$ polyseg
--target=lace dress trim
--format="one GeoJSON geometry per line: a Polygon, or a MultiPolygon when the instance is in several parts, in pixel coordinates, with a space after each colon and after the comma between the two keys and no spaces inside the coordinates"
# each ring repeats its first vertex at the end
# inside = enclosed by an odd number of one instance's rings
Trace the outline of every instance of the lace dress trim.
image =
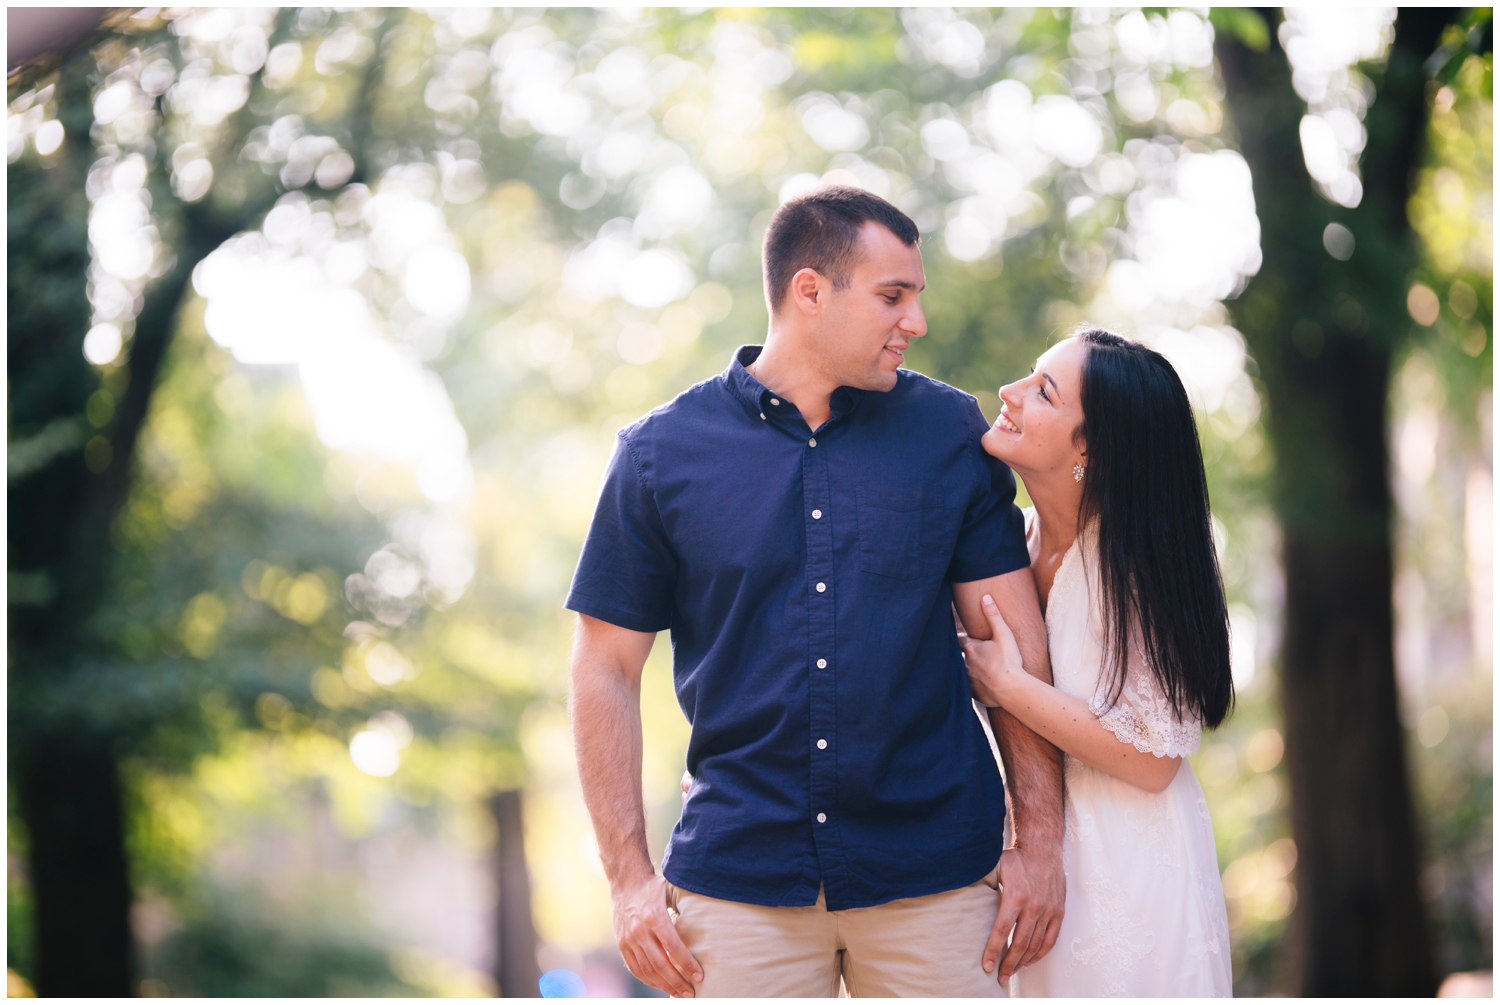
{"type": "Polygon", "coordinates": [[[1136,634],[1132,632],[1126,678],[1118,698],[1111,707],[1111,686],[1103,681],[1090,703],[1090,711],[1098,717],[1102,725],[1124,742],[1132,744],[1137,750],[1161,757],[1185,757],[1196,751],[1201,740],[1202,723],[1190,715],[1179,720],[1172,705],[1149,670],[1136,634]]]}
{"type": "MultiPolygon", "coordinates": [[[[1090,710],[1111,733],[1140,751],[1162,757],[1185,757],[1197,751],[1201,739],[1202,723],[1189,715],[1179,720],[1173,706],[1151,672],[1145,654],[1140,626],[1132,620],[1128,642],[1128,661],[1124,684],[1116,700],[1111,704],[1112,683],[1101,668],[1099,685],[1089,704],[1090,710]]],[[[1090,627],[1105,659],[1098,575],[1095,563],[1083,560],[1084,553],[1096,554],[1097,528],[1091,524],[1074,544],[1072,557],[1078,567],[1072,574],[1080,577],[1089,595],[1090,627]]]]}

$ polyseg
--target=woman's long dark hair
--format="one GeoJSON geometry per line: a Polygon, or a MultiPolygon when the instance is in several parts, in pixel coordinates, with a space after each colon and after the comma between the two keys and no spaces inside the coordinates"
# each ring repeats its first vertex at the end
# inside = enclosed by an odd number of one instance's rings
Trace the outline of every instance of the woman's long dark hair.
{"type": "Polygon", "coordinates": [[[1204,466],[1192,408],[1182,383],[1171,364],[1158,352],[1105,330],[1089,329],[1075,335],[1086,347],[1081,396],[1086,462],[1080,529],[1097,517],[1105,645],[1115,701],[1124,685],[1131,615],[1138,617],[1147,665],[1180,717],[1190,713],[1212,729],[1223,721],[1233,700],[1227,607],[1213,536],[1204,466]]]}

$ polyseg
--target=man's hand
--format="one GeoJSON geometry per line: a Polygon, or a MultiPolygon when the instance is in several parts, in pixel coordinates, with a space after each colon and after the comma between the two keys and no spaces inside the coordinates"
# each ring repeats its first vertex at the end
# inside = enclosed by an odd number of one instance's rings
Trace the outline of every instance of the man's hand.
{"type": "Polygon", "coordinates": [[[1049,864],[1024,858],[1021,848],[1012,848],[1003,852],[1000,862],[1000,908],[983,956],[983,967],[987,973],[994,972],[997,959],[1000,963],[997,979],[1003,984],[1020,969],[1039,960],[1051,950],[1057,940],[1063,915],[1065,885],[1061,863],[1055,859],[1049,864]]]}
{"type": "Polygon", "coordinates": [[[649,858],[642,795],[642,744],[639,696],[641,674],[656,635],[634,631],[580,614],[570,664],[572,686],[570,704],[581,786],[595,829],[603,868],[611,883],[615,932],[622,957],[629,971],[646,984],[678,997],[694,997],[691,980],[702,981],[702,970],[677,933],[666,905],[666,881],[656,873],[649,858]]]}
{"type": "Polygon", "coordinates": [[[654,874],[642,882],[615,891],[613,898],[613,920],[619,949],[629,971],[644,983],[679,998],[694,998],[693,981],[702,982],[702,970],[677,932],[666,905],[666,880],[654,874]]]}

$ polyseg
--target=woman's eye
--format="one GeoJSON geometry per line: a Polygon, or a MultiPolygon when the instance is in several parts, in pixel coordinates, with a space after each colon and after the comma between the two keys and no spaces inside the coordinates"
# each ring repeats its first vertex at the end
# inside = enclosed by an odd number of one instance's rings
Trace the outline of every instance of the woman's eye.
{"type": "Polygon", "coordinates": [[[1039,386],[1038,391],[1041,398],[1050,404],[1050,398],[1046,391],[1045,386],[1039,386]]]}

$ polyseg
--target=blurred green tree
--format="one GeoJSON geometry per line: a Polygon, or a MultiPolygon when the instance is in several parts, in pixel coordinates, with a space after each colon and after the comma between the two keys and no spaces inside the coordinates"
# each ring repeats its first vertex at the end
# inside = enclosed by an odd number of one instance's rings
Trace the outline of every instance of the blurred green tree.
{"type": "Polygon", "coordinates": [[[1394,672],[1392,603],[1393,539],[1387,413],[1393,365],[1416,328],[1407,307],[1422,253],[1409,217],[1436,87],[1427,70],[1447,31],[1460,28],[1453,52],[1438,52],[1437,66],[1469,53],[1468,32],[1479,42],[1483,26],[1451,9],[1401,9],[1384,67],[1364,67],[1376,81],[1365,122],[1363,199],[1321,194],[1306,165],[1312,164],[1303,85],[1294,91],[1283,31],[1222,32],[1218,43],[1234,130],[1253,173],[1266,262],[1230,310],[1258,362],[1276,457],[1274,500],[1281,526],[1286,592],[1281,678],[1294,830],[1298,850],[1295,967],[1303,995],[1431,994],[1438,983],[1417,879],[1421,866],[1394,672]]]}
{"type": "MultiPolygon", "coordinates": [[[[1242,346],[1221,305],[1294,234],[1256,223],[1244,163],[1226,142],[1212,30],[1193,10],[550,10],[287,8],[275,12],[151,8],[119,15],[86,52],[11,80],[10,248],[11,762],[27,839],[42,994],[129,993],[130,885],[168,891],[211,837],[187,790],[209,773],[264,794],[267,763],[353,820],[369,817],[370,795],[494,809],[498,855],[515,889],[519,814],[494,795],[556,767],[520,750],[524,714],[560,704],[568,622],[558,608],[615,431],[649,406],[722,368],[733,348],[764,333],[756,243],[776,202],[823,180],[865,185],[899,203],[924,230],[931,334],[912,348],[911,365],[970,390],[993,416],[996,385],[1022,372],[1048,340],[1086,318],[1139,331],[1172,354],[1199,405],[1230,590],[1242,607],[1260,602],[1256,489],[1268,465],[1242,346]]],[[[223,960],[223,987],[326,991],[308,983],[277,984],[221,952],[223,919],[204,909],[205,927],[174,942],[172,983],[207,989],[201,961],[223,960]]],[[[550,929],[608,928],[607,913],[576,902],[538,905],[550,929]]],[[[649,806],[658,847],[676,813],[675,764],[649,806]]],[[[332,944],[327,952],[382,987],[367,957],[332,944]]],[[[1243,11],[1214,16],[1249,39],[1264,22],[1243,11]]],[[[531,978],[501,964],[500,991],[529,994],[531,978]]],[[[653,732],[676,736],[682,724],[665,696],[653,732]]],[[[510,931],[497,957],[526,956],[527,931],[510,931]]]]}

